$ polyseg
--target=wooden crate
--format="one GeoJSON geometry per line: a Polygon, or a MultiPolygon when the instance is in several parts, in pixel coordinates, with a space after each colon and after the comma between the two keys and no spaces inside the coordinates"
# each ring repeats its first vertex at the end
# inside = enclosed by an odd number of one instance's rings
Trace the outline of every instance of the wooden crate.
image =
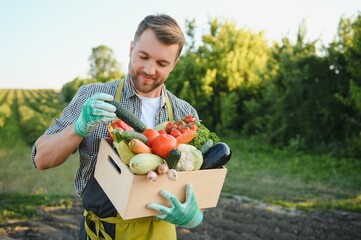
{"type": "Polygon", "coordinates": [[[169,202],[158,193],[163,189],[167,190],[176,196],[181,202],[185,202],[185,188],[187,184],[191,183],[199,208],[209,208],[216,207],[218,202],[219,198],[227,172],[226,168],[211,169],[194,171],[182,171],[178,172],[178,177],[176,181],[170,181],[166,175],[158,176],[157,181],[153,182],[149,181],[145,175],[135,175],[121,159],[115,149],[113,149],[106,139],[102,139],[100,145],[98,157],[95,170],[95,177],[104,191],[124,220],[157,215],[161,213],[146,207],[149,202],[155,202],[169,205],[169,202]]]}

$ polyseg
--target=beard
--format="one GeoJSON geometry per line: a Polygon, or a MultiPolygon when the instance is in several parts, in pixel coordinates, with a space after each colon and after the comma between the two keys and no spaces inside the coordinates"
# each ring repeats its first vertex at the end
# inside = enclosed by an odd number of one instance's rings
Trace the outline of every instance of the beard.
{"type": "Polygon", "coordinates": [[[142,71],[134,71],[132,70],[130,64],[129,66],[129,76],[134,88],[135,88],[137,92],[144,93],[149,93],[151,92],[160,86],[164,83],[164,80],[159,79],[155,76],[148,75],[142,71]],[[142,76],[143,76],[153,81],[148,81],[146,82],[142,80],[142,76]]]}

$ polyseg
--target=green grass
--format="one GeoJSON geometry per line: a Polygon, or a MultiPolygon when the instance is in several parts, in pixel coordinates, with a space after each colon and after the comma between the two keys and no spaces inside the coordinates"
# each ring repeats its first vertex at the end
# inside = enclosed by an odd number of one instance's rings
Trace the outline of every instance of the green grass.
{"type": "Polygon", "coordinates": [[[283,150],[275,149],[254,139],[233,139],[226,140],[233,150],[233,155],[231,160],[226,166],[229,170],[223,190],[223,195],[243,195],[268,202],[308,209],[339,209],[355,211],[361,211],[361,180],[360,176],[361,168],[361,161],[353,159],[339,159],[324,155],[310,155],[297,152],[289,149],[283,150]]]}
{"type": "Polygon", "coordinates": [[[79,163],[78,158],[78,154],[75,154],[68,159],[64,164],[56,168],[41,171],[35,168],[31,159],[31,148],[28,146],[23,145],[8,149],[0,148],[0,193],[19,193],[34,194],[57,195],[75,195],[74,185],[73,182],[76,170],[79,163]]]}
{"type": "Polygon", "coordinates": [[[41,219],[42,216],[36,210],[37,207],[42,205],[51,206],[61,206],[66,207],[71,205],[72,201],[70,197],[66,197],[58,195],[41,195],[13,193],[0,193],[0,224],[7,222],[7,219],[41,219]]]}
{"type": "Polygon", "coordinates": [[[36,169],[32,163],[31,158],[31,148],[20,142],[10,149],[0,148],[0,224],[5,222],[9,219],[36,219],[40,217],[36,211],[36,207],[41,205],[46,206],[66,206],[71,205],[72,198],[76,197],[73,181],[78,164],[78,154],[74,154],[62,165],[56,168],[43,171],[36,169]]]}

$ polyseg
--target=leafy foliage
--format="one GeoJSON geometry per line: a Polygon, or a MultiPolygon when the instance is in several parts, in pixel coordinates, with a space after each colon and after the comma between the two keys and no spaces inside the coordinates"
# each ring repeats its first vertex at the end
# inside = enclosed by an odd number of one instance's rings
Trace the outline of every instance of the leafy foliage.
{"type": "Polygon", "coordinates": [[[360,56],[360,47],[356,48],[354,44],[361,40],[357,23],[351,24],[351,20],[341,19],[340,24],[340,34],[341,40],[334,42],[326,49],[323,57],[318,55],[315,46],[316,42],[305,42],[305,31],[299,31],[296,44],[292,44],[288,38],[284,38],[281,45],[274,45],[272,53],[273,59],[268,67],[271,71],[275,66],[273,62],[277,62],[277,71],[275,75],[264,79],[260,91],[255,98],[245,101],[246,113],[252,117],[245,125],[244,131],[248,133],[261,133],[272,143],[279,146],[297,145],[300,149],[323,149],[334,154],[348,156],[360,156],[360,136],[361,130],[359,121],[361,112],[357,105],[360,101],[360,78],[354,64],[356,56],[360,56]],[[356,76],[352,74],[357,72],[356,76]]]}
{"type": "Polygon", "coordinates": [[[112,49],[104,45],[100,45],[100,46],[93,48],[91,54],[89,58],[90,70],[89,69],[90,79],[83,79],[78,77],[62,86],[62,93],[66,102],[70,102],[76,93],[80,86],[85,85],[90,83],[101,82],[108,82],[116,79],[120,79],[124,77],[124,73],[122,73],[121,68],[121,64],[117,62],[115,55],[112,49]]]}
{"type": "MultiPolygon", "coordinates": [[[[234,111],[242,100],[239,88],[249,91],[254,87],[258,85],[261,80],[259,73],[263,72],[268,58],[268,50],[267,43],[262,33],[255,34],[249,30],[237,29],[235,23],[227,21],[223,22],[220,19],[216,18],[209,22],[209,33],[202,35],[203,44],[196,48],[192,45],[182,57],[167,81],[167,87],[178,96],[187,100],[196,107],[202,119],[207,126],[218,131],[233,127],[239,125],[238,120],[243,113],[234,111]]],[[[194,29],[194,21],[189,28],[194,29]]],[[[194,33],[190,29],[187,33],[194,33]]],[[[193,39],[193,34],[188,38],[193,39]]]]}
{"type": "Polygon", "coordinates": [[[97,81],[93,79],[87,79],[75,78],[74,80],[69,82],[64,85],[63,86],[61,91],[65,101],[68,102],[72,101],[71,100],[75,95],[80,86],[85,85],[90,83],[94,83],[97,81]]]}
{"type": "Polygon", "coordinates": [[[121,65],[117,61],[114,53],[112,49],[105,45],[101,45],[92,49],[92,53],[90,57],[89,56],[90,68],[89,73],[92,78],[96,79],[100,82],[106,82],[112,79],[118,79],[122,77],[121,69],[121,65]]]}

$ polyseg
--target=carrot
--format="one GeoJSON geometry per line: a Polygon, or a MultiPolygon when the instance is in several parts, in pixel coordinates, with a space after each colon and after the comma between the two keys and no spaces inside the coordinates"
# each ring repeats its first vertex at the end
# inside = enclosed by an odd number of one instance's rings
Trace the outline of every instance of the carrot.
{"type": "Polygon", "coordinates": [[[128,144],[129,147],[132,152],[137,153],[151,153],[151,148],[141,141],[141,140],[135,138],[131,140],[130,140],[128,144]]]}
{"type": "Polygon", "coordinates": [[[196,131],[191,130],[187,130],[189,131],[186,131],[176,138],[177,142],[177,144],[186,144],[192,141],[196,134],[196,131]]]}

